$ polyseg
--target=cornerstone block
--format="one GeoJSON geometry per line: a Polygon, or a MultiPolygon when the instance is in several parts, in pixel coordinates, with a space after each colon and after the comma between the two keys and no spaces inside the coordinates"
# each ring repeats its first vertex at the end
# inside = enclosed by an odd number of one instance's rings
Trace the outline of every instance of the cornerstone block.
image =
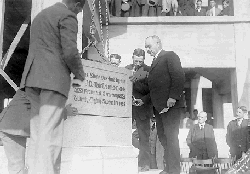
{"type": "Polygon", "coordinates": [[[86,74],[86,78],[81,87],[71,88],[69,95],[68,102],[72,104],[72,106],[77,108],[79,112],[78,116],[68,118],[65,122],[64,129],[64,138],[62,155],[61,174],[93,173],[94,174],[111,174],[115,173],[124,174],[137,174],[138,172],[137,159],[132,147],[132,84],[129,79],[131,72],[124,68],[120,68],[109,65],[102,64],[94,61],[83,60],[84,70],[86,74]]]}

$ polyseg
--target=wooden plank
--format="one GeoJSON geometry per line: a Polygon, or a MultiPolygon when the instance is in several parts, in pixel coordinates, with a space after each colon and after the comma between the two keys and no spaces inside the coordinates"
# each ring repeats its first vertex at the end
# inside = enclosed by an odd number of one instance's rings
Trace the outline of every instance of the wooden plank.
{"type": "Polygon", "coordinates": [[[2,69],[0,69],[0,73],[4,78],[4,79],[11,85],[12,89],[13,87],[16,92],[19,88],[17,86],[10,78],[2,69]]]}
{"type": "Polygon", "coordinates": [[[0,8],[1,12],[0,19],[0,63],[2,59],[3,40],[3,36],[4,26],[4,21],[5,7],[5,0],[1,0],[0,3],[0,8]]]}
{"type": "Polygon", "coordinates": [[[1,68],[4,70],[8,63],[18,44],[20,41],[20,40],[22,37],[28,26],[28,24],[22,24],[22,25],[19,30],[11,44],[7,52],[4,56],[1,62],[1,68]]]}

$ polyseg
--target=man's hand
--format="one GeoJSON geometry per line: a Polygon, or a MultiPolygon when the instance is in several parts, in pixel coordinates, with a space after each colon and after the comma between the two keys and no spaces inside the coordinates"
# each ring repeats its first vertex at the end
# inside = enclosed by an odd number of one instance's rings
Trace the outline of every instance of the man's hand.
{"type": "Polygon", "coordinates": [[[72,82],[72,86],[75,87],[80,87],[82,82],[81,80],[77,79],[73,79],[72,82]]]}
{"type": "Polygon", "coordinates": [[[145,103],[140,99],[135,99],[134,101],[133,99],[132,105],[137,106],[141,106],[145,103]]]}
{"type": "Polygon", "coordinates": [[[83,74],[82,72],[80,77],[82,78],[80,78],[74,77],[72,81],[72,86],[75,87],[80,87],[82,83],[85,79],[85,74],[83,70],[83,74]]]}
{"type": "Polygon", "coordinates": [[[149,73],[148,72],[143,70],[143,68],[141,68],[137,71],[131,76],[129,78],[132,82],[136,82],[136,81],[145,79],[148,75],[149,73]]]}
{"type": "Polygon", "coordinates": [[[67,112],[67,116],[74,116],[78,115],[78,111],[77,108],[73,107],[72,108],[72,104],[67,104],[69,105],[65,105],[67,106],[65,107],[67,112]]]}
{"type": "Polygon", "coordinates": [[[167,107],[169,107],[169,108],[174,106],[176,102],[176,100],[172,98],[169,98],[167,101],[167,107]]]}

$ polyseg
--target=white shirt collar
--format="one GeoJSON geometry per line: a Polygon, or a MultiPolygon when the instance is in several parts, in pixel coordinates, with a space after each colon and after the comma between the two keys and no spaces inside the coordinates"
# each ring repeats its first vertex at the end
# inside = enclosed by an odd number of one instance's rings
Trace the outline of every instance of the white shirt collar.
{"type": "Polygon", "coordinates": [[[204,128],[205,124],[205,122],[200,124],[199,122],[199,126],[201,128],[199,129],[204,128]]]}
{"type": "Polygon", "coordinates": [[[200,12],[201,10],[201,6],[199,9],[197,6],[197,11],[200,12]]]}
{"type": "Polygon", "coordinates": [[[156,59],[160,53],[163,49],[162,49],[160,50],[159,50],[157,54],[155,56],[156,59]]]}
{"type": "Polygon", "coordinates": [[[243,120],[243,118],[239,118],[241,119],[237,119],[237,124],[240,125],[241,125],[241,124],[243,120]]]}
{"type": "Polygon", "coordinates": [[[212,9],[213,13],[213,16],[215,16],[215,5],[212,9]]]}

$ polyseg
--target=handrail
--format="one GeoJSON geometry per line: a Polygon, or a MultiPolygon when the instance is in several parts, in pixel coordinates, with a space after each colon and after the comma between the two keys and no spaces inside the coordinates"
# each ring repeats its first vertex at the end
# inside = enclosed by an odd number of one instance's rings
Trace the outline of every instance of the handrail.
{"type": "Polygon", "coordinates": [[[191,24],[223,24],[242,23],[250,23],[250,17],[246,16],[242,17],[236,16],[190,16],[157,16],[155,17],[111,17],[110,20],[110,25],[145,25],[164,24],[191,24]]]}

